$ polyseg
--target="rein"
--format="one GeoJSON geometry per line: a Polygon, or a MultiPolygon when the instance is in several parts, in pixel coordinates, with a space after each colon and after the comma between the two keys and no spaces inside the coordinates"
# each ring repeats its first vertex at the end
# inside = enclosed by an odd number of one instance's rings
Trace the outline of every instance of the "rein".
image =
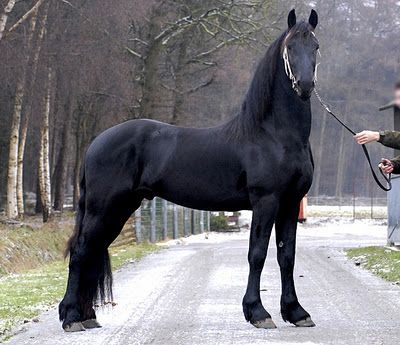
{"type": "MultiPolygon", "coordinates": [[[[387,183],[388,187],[384,186],[380,181],[373,167],[370,156],[369,152],[365,144],[362,145],[363,152],[365,156],[367,161],[373,177],[378,186],[383,190],[387,192],[392,189],[391,177],[391,173],[387,176],[379,169],[381,174],[387,183]]],[[[347,125],[333,112],[331,110],[327,104],[323,100],[316,89],[313,90],[319,102],[324,109],[343,127],[349,132],[353,135],[356,135],[356,132],[347,125]]]]}
{"type": "MultiPolygon", "coordinates": [[[[387,192],[392,189],[391,174],[387,176],[379,169],[380,172],[389,187],[384,186],[380,181],[373,167],[370,156],[369,152],[365,144],[363,144],[362,148],[373,177],[377,185],[383,190],[387,192]]],[[[283,50],[283,56],[282,56],[284,63],[285,71],[288,77],[292,83],[293,90],[298,91],[298,85],[290,64],[288,51],[286,45],[283,50]]],[[[324,109],[342,126],[349,132],[353,135],[356,135],[356,132],[343,122],[330,108],[327,104],[321,97],[316,89],[313,90],[319,102],[324,109]]],[[[314,80],[315,84],[317,80],[317,72],[318,64],[315,69],[314,80]]],[[[319,49],[318,52],[320,54],[319,49]]]]}

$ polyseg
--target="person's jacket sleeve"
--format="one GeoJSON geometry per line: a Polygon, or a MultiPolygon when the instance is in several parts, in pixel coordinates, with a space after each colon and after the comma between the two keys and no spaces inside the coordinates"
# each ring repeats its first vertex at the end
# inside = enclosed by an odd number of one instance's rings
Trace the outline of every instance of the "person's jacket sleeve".
{"type": "MultiPolygon", "coordinates": [[[[400,132],[394,131],[382,131],[384,132],[380,132],[380,139],[377,141],[379,142],[383,145],[392,148],[400,150],[400,132]]],[[[391,160],[392,163],[394,167],[393,173],[396,174],[400,174],[400,156],[398,156],[391,160]]]]}
{"type": "Polygon", "coordinates": [[[400,174],[400,156],[398,156],[392,159],[391,160],[392,163],[394,167],[393,173],[396,174],[400,174]]]}
{"type": "Polygon", "coordinates": [[[379,142],[383,145],[392,148],[400,150],[400,132],[394,131],[384,131],[380,132],[380,139],[377,141],[379,142]]]}

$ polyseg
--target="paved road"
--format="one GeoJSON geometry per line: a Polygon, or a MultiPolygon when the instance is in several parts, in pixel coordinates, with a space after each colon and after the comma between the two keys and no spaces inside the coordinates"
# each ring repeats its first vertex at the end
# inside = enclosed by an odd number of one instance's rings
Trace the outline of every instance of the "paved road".
{"type": "Polygon", "coordinates": [[[279,314],[279,302],[280,286],[274,244],[270,250],[262,282],[262,299],[279,327],[275,330],[257,330],[244,321],[241,309],[241,300],[245,290],[247,274],[247,233],[224,235],[211,234],[207,240],[204,235],[189,239],[185,243],[149,256],[140,262],[129,265],[115,275],[117,306],[99,313],[99,319],[104,328],[73,334],[65,334],[60,328],[55,310],[41,315],[39,323],[26,326],[27,330],[11,339],[8,344],[18,345],[103,344],[201,345],[280,344],[369,344],[399,344],[400,334],[400,288],[375,277],[346,260],[340,248],[353,246],[385,243],[385,229],[381,226],[335,224],[327,226],[310,226],[300,229],[296,272],[298,292],[301,302],[311,314],[318,327],[310,329],[299,329],[283,322],[279,314]]]}

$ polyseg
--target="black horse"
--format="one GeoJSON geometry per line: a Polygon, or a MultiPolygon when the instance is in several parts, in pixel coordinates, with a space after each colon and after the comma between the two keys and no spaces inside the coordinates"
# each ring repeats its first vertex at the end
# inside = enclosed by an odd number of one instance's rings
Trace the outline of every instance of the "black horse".
{"type": "Polygon", "coordinates": [[[85,158],[75,233],[69,241],[70,264],[67,291],[59,307],[60,318],[66,331],[78,331],[98,326],[93,305],[98,298],[102,301],[112,299],[112,283],[108,247],[119,234],[124,224],[145,198],[151,199],[157,196],[177,204],[196,209],[233,211],[247,209],[253,211],[248,258],[250,269],[247,290],[243,300],[243,308],[245,319],[260,328],[276,328],[270,315],[263,307],[260,296],[260,277],[265,261],[272,228],[275,223],[278,261],[280,267],[282,284],[281,311],[283,319],[297,326],[309,327],[314,325],[309,315],[298,302],[293,277],[297,221],[299,203],[311,186],[313,171],[313,161],[309,141],[311,122],[310,98],[314,87],[318,42],[314,33],[318,20],[317,14],[313,9],[308,22],[296,23],[295,10],[288,15],[288,29],[272,44],[258,67],[239,114],[228,122],[216,127],[200,129],[178,127],[150,120],[134,120],[116,126],[99,135],[90,146],[85,158]]]}

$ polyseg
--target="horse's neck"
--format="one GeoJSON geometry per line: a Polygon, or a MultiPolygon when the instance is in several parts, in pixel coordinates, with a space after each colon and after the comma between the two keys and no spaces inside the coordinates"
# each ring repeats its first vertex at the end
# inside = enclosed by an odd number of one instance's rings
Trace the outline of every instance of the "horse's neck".
{"type": "Polygon", "coordinates": [[[311,129],[311,109],[310,100],[306,101],[301,100],[292,87],[291,83],[286,75],[284,71],[283,63],[278,66],[275,78],[273,93],[273,102],[271,108],[271,113],[274,125],[276,130],[286,130],[299,137],[304,143],[308,142],[311,129]]]}

